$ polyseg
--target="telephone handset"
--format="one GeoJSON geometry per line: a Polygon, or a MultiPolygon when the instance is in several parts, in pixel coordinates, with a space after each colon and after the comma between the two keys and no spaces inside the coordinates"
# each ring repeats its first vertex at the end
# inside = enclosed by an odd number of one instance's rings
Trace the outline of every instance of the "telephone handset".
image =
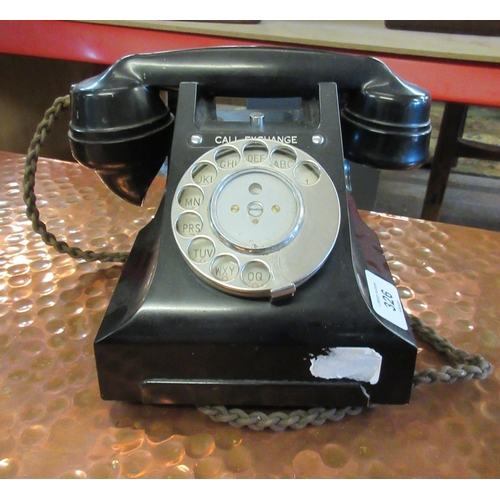
{"type": "Polygon", "coordinates": [[[136,55],[123,58],[101,75],[78,84],[71,89],[72,110],[69,136],[74,157],[81,163],[95,169],[107,185],[120,196],[139,205],[170,150],[176,105],[174,92],[170,110],[161,98],[160,90],[176,90],[181,82],[198,82],[206,96],[249,97],[293,97],[314,98],[319,82],[335,82],[344,102],[341,114],[344,155],[349,160],[385,169],[402,169],[419,167],[427,160],[430,135],[430,98],[426,92],[399,79],[381,61],[368,57],[342,55],[329,52],[285,49],[232,47],[136,55]]]}
{"type": "Polygon", "coordinates": [[[72,114],[69,134],[74,155],[79,162],[94,169],[116,195],[140,205],[151,182],[168,157],[167,189],[155,219],[139,233],[94,343],[102,398],[156,403],[195,404],[362,406],[374,403],[405,403],[409,400],[417,350],[378,240],[359,218],[350,189],[348,160],[385,168],[415,168],[427,160],[430,131],[429,116],[430,98],[425,92],[395,77],[385,65],[375,59],[312,51],[266,48],[219,48],[130,56],[119,61],[103,74],[71,88],[72,114]],[[245,108],[238,119],[218,113],[217,96],[257,98],[258,106],[245,108]],[[273,113],[267,98],[298,97],[301,105],[291,113],[273,113]],[[168,91],[168,107],[159,91],[168,91]]]}

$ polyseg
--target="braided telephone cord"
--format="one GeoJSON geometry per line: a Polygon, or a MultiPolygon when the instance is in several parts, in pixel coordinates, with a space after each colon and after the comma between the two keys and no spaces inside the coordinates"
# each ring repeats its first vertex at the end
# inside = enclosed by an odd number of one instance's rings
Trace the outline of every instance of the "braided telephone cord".
{"type": "MultiPolygon", "coordinates": [[[[40,219],[40,215],[36,205],[36,197],[34,193],[35,177],[40,150],[53,125],[63,110],[69,107],[70,103],[69,95],[55,99],[53,106],[47,110],[43,119],[38,126],[28,151],[25,163],[25,170],[23,184],[23,197],[26,204],[26,212],[36,233],[41,235],[43,241],[61,253],[65,253],[77,259],[83,259],[87,261],[123,262],[128,258],[128,253],[121,253],[84,251],[77,247],[70,247],[67,243],[57,240],[53,234],[47,231],[46,226],[40,219]]],[[[319,426],[328,421],[339,421],[348,415],[357,415],[364,409],[360,407],[354,408],[350,407],[329,409],[321,408],[313,408],[306,410],[295,410],[288,413],[280,411],[268,414],[258,411],[249,413],[237,408],[228,409],[224,406],[206,406],[197,408],[216,422],[223,422],[237,428],[246,427],[255,430],[271,429],[277,431],[288,429],[302,429],[308,425],[319,426]]],[[[485,379],[493,370],[492,365],[480,355],[472,355],[455,347],[447,340],[439,336],[434,329],[423,324],[417,317],[411,316],[411,327],[414,333],[456,365],[455,367],[444,366],[439,369],[428,369],[414,374],[413,387],[423,384],[431,384],[438,381],[452,383],[458,380],[485,379]]]]}
{"type": "Polygon", "coordinates": [[[36,205],[36,197],[34,193],[35,177],[38,159],[40,151],[54,123],[58,118],[64,109],[68,108],[70,104],[70,98],[68,94],[67,96],[56,98],[51,108],[46,111],[44,118],[39,124],[32,140],[26,156],[23,183],[23,198],[26,205],[26,212],[27,216],[32,223],[33,230],[38,233],[46,244],[53,247],[60,253],[65,253],[74,258],[83,259],[89,262],[98,260],[104,262],[125,262],[129,253],[104,252],[99,253],[91,251],[85,251],[77,247],[71,247],[65,242],[57,240],[54,234],[48,231],[45,224],[40,219],[40,215],[36,205]]]}
{"type": "MultiPolygon", "coordinates": [[[[222,405],[212,407],[199,407],[199,410],[216,422],[223,422],[235,427],[248,427],[254,430],[263,430],[268,428],[277,431],[282,431],[288,428],[295,429],[301,429],[308,425],[318,426],[328,421],[339,421],[348,415],[357,415],[364,409],[360,407],[354,408],[349,407],[336,409],[314,408],[306,411],[302,410],[296,410],[289,413],[277,412],[269,414],[258,412],[247,413],[240,409],[228,409],[222,405]]],[[[492,373],[493,367],[485,358],[479,355],[472,355],[455,347],[446,339],[440,337],[434,329],[423,324],[421,320],[414,316],[410,316],[410,324],[413,332],[422,340],[444,355],[448,360],[456,364],[456,367],[444,366],[439,369],[429,369],[414,373],[413,382],[413,387],[423,384],[430,384],[440,381],[448,384],[460,380],[483,379],[492,373]]]]}

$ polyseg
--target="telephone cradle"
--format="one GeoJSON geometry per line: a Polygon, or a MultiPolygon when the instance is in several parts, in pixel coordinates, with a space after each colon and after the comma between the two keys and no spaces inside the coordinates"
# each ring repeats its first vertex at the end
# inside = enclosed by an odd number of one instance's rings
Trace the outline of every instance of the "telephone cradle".
{"type": "Polygon", "coordinates": [[[360,164],[399,170],[418,167],[427,160],[430,133],[428,93],[397,78],[385,65],[376,59],[314,51],[255,47],[205,49],[128,56],[102,74],[71,89],[72,114],[69,134],[74,156],[82,164],[93,169],[117,195],[139,205],[153,179],[168,157],[167,187],[155,218],[139,233],[95,339],[94,348],[101,394],[104,399],[159,404],[360,407],[376,404],[406,404],[410,398],[417,348],[377,236],[360,219],[351,189],[351,169],[360,164]],[[249,98],[249,106],[220,111],[219,98],[249,98]],[[270,105],[280,98],[294,98],[295,108],[278,111],[270,105]],[[168,106],[160,92],[168,91],[168,106]]]}

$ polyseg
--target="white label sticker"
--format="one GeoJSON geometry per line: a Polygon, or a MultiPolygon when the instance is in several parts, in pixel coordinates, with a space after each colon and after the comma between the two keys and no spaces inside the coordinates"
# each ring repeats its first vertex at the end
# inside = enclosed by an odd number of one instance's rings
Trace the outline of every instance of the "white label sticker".
{"type": "Polygon", "coordinates": [[[313,376],[324,379],[340,379],[345,378],[362,382],[367,382],[373,385],[378,382],[381,369],[382,360],[382,356],[374,350],[370,348],[357,347],[340,347],[336,348],[331,348],[326,355],[321,355],[311,360],[310,372],[313,376]]]}
{"type": "Polygon", "coordinates": [[[404,330],[408,329],[406,320],[397,289],[393,284],[381,278],[368,270],[365,270],[372,305],[375,312],[385,319],[404,330]]]}

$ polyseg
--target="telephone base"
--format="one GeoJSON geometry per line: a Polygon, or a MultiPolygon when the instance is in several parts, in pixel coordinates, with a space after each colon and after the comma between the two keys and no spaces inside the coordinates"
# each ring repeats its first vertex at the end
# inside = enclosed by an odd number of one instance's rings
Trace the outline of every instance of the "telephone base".
{"type": "MultiPolygon", "coordinates": [[[[376,235],[360,219],[350,191],[348,166],[343,157],[336,86],[332,82],[318,85],[318,99],[304,99],[303,116],[319,121],[312,123],[295,122],[265,123],[256,131],[255,124],[227,123],[211,119],[210,100],[194,83],[181,84],[165,195],[153,221],[139,233],[95,340],[95,354],[101,394],[104,399],[161,404],[338,407],[409,403],[417,350],[387,264],[376,235]],[[213,205],[203,208],[204,200],[217,200],[223,189],[244,178],[246,191],[261,193],[269,179],[285,193],[278,206],[258,197],[256,206],[235,196],[222,218],[224,224],[231,214],[266,206],[283,215],[282,207],[310,203],[303,212],[320,214],[305,220],[292,242],[259,254],[245,238],[252,231],[222,233],[229,238],[226,247],[216,242],[217,234],[179,236],[178,220],[183,216],[206,222],[205,227],[217,227],[221,219],[211,218],[213,205]],[[331,196],[315,196],[304,187],[295,197],[294,177],[286,178],[261,161],[256,164],[257,180],[252,178],[253,170],[246,164],[240,174],[225,176],[223,169],[229,167],[229,159],[217,165],[218,137],[235,137],[237,133],[244,136],[225,149],[262,153],[267,146],[266,139],[254,139],[254,135],[293,137],[296,145],[283,148],[270,141],[269,151],[280,151],[285,164],[291,152],[310,160],[297,163],[303,170],[289,168],[305,185],[326,186],[320,179],[329,179],[337,192],[334,205],[331,196]],[[285,270],[290,274],[297,272],[297,290],[286,300],[272,300],[244,286],[243,274],[254,264],[274,275],[288,263],[283,255],[305,234],[292,265],[285,270]],[[227,287],[220,279],[216,286],[206,270],[220,259],[235,263],[248,257],[227,287]],[[208,183],[212,175],[224,177],[212,193],[194,173],[203,171],[208,183]],[[324,245],[330,245],[319,266],[310,270],[307,261],[324,245]],[[189,251],[211,252],[217,243],[218,247],[203,264],[188,262],[200,255],[189,251]],[[273,254],[278,265],[265,268],[268,254],[273,254]],[[198,194],[188,197],[182,212],[183,193],[190,189],[198,194]],[[201,240],[208,246],[201,250],[194,245],[201,240]],[[181,252],[176,245],[183,237],[185,247],[181,252]],[[334,244],[324,236],[335,233],[334,244]],[[229,290],[238,279],[241,283],[236,290],[229,290]],[[202,142],[185,140],[194,137],[202,138],[202,142]],[[396,311],[387,316],[384,307],[396,311]],[[249,251],[238,253],[237,245],[249,251]]],[[[270,225],[272,234],[278,227],[270,225]]]]}

